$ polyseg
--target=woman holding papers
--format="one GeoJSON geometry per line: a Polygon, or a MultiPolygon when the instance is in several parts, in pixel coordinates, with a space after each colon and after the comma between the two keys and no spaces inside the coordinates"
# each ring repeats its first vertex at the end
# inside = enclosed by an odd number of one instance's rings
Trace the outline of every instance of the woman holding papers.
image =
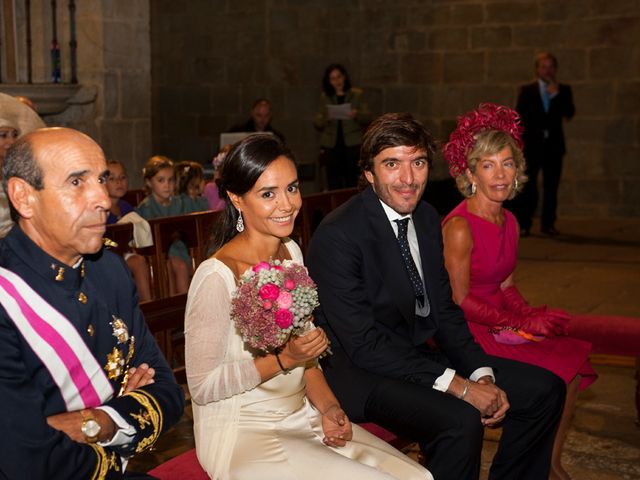
{"type": "Polygon", "coordinates": [[[341,64],[331,64],[325,70],[322,82],[323,89],[320,100],[320,106],[314,120],[315,127],[322,132],[321,139],[321,157],[326,165],[327,177],[327,188],[331,190],[356,186],[359,174],[358,161],[363,127],[369,122],[369,113],[366,105],[363,101],[363,93],[361,89],[351,87],[351,83],[346,69],[341,64]]]}

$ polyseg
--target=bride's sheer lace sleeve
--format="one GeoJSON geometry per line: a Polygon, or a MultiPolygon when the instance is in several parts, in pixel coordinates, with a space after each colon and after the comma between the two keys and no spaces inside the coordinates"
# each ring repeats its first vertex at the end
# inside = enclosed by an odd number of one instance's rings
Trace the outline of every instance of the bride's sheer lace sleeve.
{"type": "Polygon", "coordinates": [[[230,339],[230,335],[235,335],[234,327],[230,318],[230,297],[228,283],[229,279],[224,278],[225,274],[232,275],[222,264],[214,262],[207,265],[202,264],[193,279],[189,292],[185,320],[186,364],[189,388],[193,401],[200,405],[221,400],[254,388],[260,383],[260,377],[252,358],[241,354],[241,348],[230,348],[236,339],[230,339]]]}

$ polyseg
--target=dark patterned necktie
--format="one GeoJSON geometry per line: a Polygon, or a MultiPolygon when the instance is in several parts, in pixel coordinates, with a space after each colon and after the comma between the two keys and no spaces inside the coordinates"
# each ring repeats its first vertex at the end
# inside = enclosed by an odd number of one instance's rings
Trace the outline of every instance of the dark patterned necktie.
{"type": "Polygon", "coordinates": [[[422,308],[425,300],[423,283],[411,253],[407,235],[409,218],[402,219],[394,220],[398,226],[398,235],[397,239],[399,243],[401,254],[411,283],[413,288],[415,297],[422,308]]]}

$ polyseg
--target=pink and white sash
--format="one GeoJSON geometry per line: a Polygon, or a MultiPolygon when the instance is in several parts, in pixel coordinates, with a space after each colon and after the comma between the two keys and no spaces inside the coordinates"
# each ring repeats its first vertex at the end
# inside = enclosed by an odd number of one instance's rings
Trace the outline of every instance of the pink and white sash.
{"type": "Polygon", "coordinates": [[[43,363],[58,386],[68,411],[74,411],[99,406],[112,397],[114,391],[105,373],[72,323],[29,286],[21,277],[7,269],[0,267],[0,303],[30,346],[43,363]]]}

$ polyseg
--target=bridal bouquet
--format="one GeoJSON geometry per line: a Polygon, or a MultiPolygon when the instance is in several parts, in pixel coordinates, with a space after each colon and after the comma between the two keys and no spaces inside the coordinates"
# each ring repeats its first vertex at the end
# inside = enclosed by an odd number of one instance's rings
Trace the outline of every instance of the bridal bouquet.
{"type": "Polygon", "coordinates": [[[289,260],[281,262],[276,260],[268,262],[260,262],[242,275],[240,284],[232,300],[231,317],[245,341],[253,348],[266,352],[272,351],[284,344],[291,335],[300,335],[307,331],[310,324],[313,310],[319,305],[317,287],[303,266],[289,260]]]}

